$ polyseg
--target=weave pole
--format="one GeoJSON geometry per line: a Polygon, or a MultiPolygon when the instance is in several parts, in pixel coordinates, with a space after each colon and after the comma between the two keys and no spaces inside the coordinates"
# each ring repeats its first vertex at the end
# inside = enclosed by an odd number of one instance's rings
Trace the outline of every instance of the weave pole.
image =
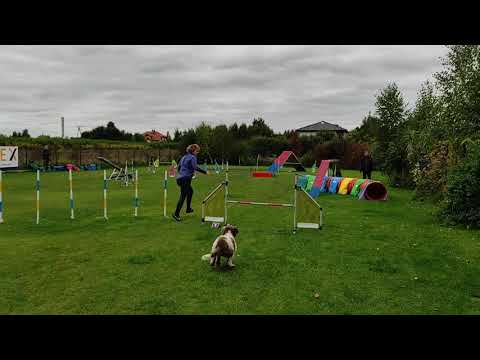
{"type": "Polygon", "coordinates": [[[139,200],[138,195],[138,170],[135,170],[135,196],[134,205],[135,207],[134,212],[134,216],[137,217],[138,215],[139,200]]]}
{"type": "Polygon", "coordinates": [[[297,228],[297,220],[296,222],[297,216],[297,176],[295,173],[294,195],[294,203],[293,208],[294,206],[293,223],[293,234],[296,234],[297,228]]]}
{"type": "Polygon", "coordinates": [[[108,220],[107,211],[107,183],[106,170],[104,170],[103,187],[103,200],[104,216],[105,220],[108,220]]]}
{"type": "Polygon", "coordinates": [[[228,194],[228,182],[229,184],[228,176],[229,166],[227,160],[226,164],[225,181],[225,188],[224,211],[225,214],[224,223],[227,224],[227,212],[228,194]]]}
{"type": "Polygon", "coordinates": [[[72,169],[69,169],[69,178],[70,196],[70,210],[71,216],[70,214],[70,219],[74,219],[74,207],[73,188],[73,184],[72,173],[72,169]]]}
{"type": "Polygon", "coordinates": [[[167,217],[167,183],[167,170],[165,170],[164,181],[164,217],[167,217]]]}
{"type": "Polygon", "coordinates": [[[2,170],[0,170],[0,224],[4,222],[3,219],[3,205],[2,188],[2,170]]]}
{"type": "Polygon", "coordinates": [[[36,185],[36,224],[39,224],[40,216],[40,170],[37,170],[36,185]]]}

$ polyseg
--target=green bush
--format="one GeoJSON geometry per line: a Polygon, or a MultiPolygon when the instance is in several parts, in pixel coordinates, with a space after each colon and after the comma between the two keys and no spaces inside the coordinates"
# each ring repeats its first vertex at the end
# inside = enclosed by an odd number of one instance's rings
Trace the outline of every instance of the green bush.
{"type": "Polygon", "coordinates": [[[452,169],[447,178],[447,185],[444,199],[441,204],[440,215],[451,224],[461,224],[473,228],[480,228],[480,145],[476,144],[471,150],[464,161],[452,169]]]}
{"type": "MultiPolygon", "coordinates": [[[[310,151],[306,153],[300,158],[301,163],[305,166],[309,167],[313,166],[314,163],[316,159],[315,158],[312,151],[310,151]]],[[[319,165],[317,162],[317,166],[319,165]]]]}
{"type": "Polygon", "coordinates": [[[418,200],[424,200],[429,199],[435,202],[441,201],[446,190],[447,182],[449,148],[448,143],[442,142],[437,144],[420,165],[420,163],[413,169],[412,176],[415,182],[415,198],[418,200]]]}

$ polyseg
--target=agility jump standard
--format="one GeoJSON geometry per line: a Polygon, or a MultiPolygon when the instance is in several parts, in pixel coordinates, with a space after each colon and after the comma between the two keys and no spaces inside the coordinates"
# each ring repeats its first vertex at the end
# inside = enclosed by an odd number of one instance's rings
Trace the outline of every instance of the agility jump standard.
{"type": "Polygon", "coordinates": [[[298,228],[322,229],[323,217],[323,210],[320,206],[307,192],[297,185],[297,176],[295,176],[294,195],[294,203],[280,203],[260,202],[240,200],[229,200],[228,195],[228,187],[229,183],[228,176],[228,164],[225,176],[225,181],[219,184],[202,202],[202,222],[215,222],[227,224],[228,215],[227,204],[254,205],[276,207],[284,207],[293,208],[293,233],[295,234],[298,228]]]}

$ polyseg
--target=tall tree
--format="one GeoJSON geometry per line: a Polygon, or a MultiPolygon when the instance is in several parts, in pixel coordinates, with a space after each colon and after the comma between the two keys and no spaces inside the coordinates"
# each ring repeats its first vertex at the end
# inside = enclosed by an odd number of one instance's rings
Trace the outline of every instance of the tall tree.
{"type": "Polygon", "coordinates": [[[182,136],[182,133],[181,132],[177,127],[174,132],[174,134],[173,141],[178,142],[179,142],[182,136]]]}
{"type": "Polygon", "coordinates": [[[450,140],[458,145],[462,138],[480,133],[480,45],[456,45],[454,46],[448,46],[449,51],[443,61],[444,70],[437,73],[434,76],[437,81],[437,86],[440,91],[440,99],[443,105],[440,119],[442,119],[442,129],[450,140]]]}
{"type": "Polygon", "coordinates": [[[274,133],[272,129],[268,126],[262,118],[258,118],[253,120],[252,124],[248,127],[248,131],[249,137],[259,136],[272,137],[274,133]]]}
{"type": "Polygon", "coordinates": [[[379,126],[378,122],[379,122],[378,118],[374,116],[370,113],[364,117],[360,126],[355,128],[348,134],[348,138],[355,142],[365,143],[372,144],[378,140],[379,136],[379,126]]]}
{"type": "Polygon", "coordinates": [[[403,96],[395,83],[391,83],[384,88],[376,98],[376,113],[378,120],[378,140],[375,148],[375,155],[377,162],[389,177],[392,183],[402,185],[408,176],[407,169],[408,165],[407,160],[407,150],[403,132],[407,114],[406,105],[403,96]]]}
{"type": "Polygon", "coordinates": [[[246,140],[248,137],[248,128],[246,124],[244,123],[243,123],[239,126],[238,135],[239,139],[246,140]]]}

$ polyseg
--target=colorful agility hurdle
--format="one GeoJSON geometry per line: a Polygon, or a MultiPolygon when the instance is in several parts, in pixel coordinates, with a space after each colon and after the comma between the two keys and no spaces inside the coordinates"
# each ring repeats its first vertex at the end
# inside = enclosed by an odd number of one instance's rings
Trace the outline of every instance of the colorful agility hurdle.
{"type": "MultiPolygon", "coordinates": [[[[303,189],[296,185],[294,187],[294,200],[293,204],[289,203],[258,202],[241,200],[230,200],[228,196],[228,189],[229,183],[227,170],[224,182],[221,183],[211,192],[207,196],[202,202],[202,222],[227,223],[228,213],[227,204],[254,205],[276,207],[285,207],[293,209],[293,233],[295,234],[298,228],[322,229],[323,219],[323,210],[317,202],[303,189]]],[[[297,176],[295,176],[295,184],[297,183],[297,176]]]]}

